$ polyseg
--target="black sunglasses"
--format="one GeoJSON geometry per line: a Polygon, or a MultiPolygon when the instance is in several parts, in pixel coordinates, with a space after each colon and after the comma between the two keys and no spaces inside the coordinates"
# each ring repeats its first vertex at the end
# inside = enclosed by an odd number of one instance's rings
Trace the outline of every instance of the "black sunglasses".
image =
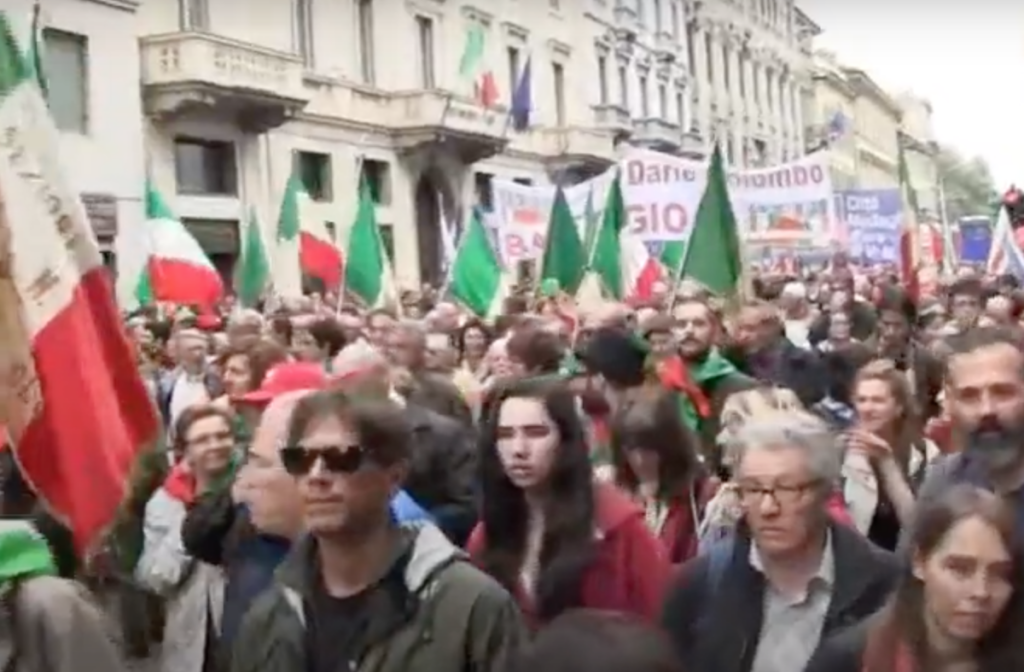
{"type": "Polygon", "coordinates": [[[309,448],[300,445],[281,448],[280,455],[283,466],[286,472],[293,476],[303,476],[308,475],[318,460],[322,460],[324,469],[328,472],[334,474],[351,474],[360,470],[368,457],[368,451],[360,446],[334,446],[318,448],[309,448]]]}

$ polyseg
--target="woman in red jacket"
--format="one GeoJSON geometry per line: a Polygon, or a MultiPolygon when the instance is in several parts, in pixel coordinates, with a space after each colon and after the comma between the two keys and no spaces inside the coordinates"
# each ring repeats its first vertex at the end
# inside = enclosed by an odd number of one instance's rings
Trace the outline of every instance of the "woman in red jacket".
{"type": "Polygon", "coordinates": [[[685,426],[679,413],[677,394],[658,388],[643,388],[617,412],[612,421],[611,448],[616,484],[635,499],[643,508],[647,525],[663,544],[671,563],[680,564],[695,555],[698,549],[698,530],[705,506],[717,489],[718,481],[709,475],[699,460],[695,437],[685,426]]]}
{"type": "Polygon", "coordinates": [[[563,382],[546,378],[516,380],[498,390],[482,427],[480,453],[482,468],[482,517],[467,546],[476,563],[515,595],[526,617],[538,627],[571,608],[591,608],[630,613],[652,622],[657,616],[671,566],[659,542],[647,529],[641,509],[613,485],[594,482],[584,428],[573,396],[563,382]]]}

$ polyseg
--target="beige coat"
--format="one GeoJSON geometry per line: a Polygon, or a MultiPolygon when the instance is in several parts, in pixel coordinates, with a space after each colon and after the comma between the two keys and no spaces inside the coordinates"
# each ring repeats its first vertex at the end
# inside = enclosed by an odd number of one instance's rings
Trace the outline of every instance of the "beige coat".
{"type": "Polygon", "coordinates": [[[0,669],[16,672],[80,672],[85,669],[107,672],[128,672],[128,667],[115,642],[114,634],[109,623],[84,587],[73,581],[54,577],[40,577],[24,580],[21,584],[13,608],[16,616],[12,619],[6,615],[0,623],[0,669]]]}
{"type": "Polygon", "coordinates": [[[135,571],[135,577],[143,586],[166,598],[167,613],[160,667],[160,672],[201,672],[207,650],[206,637],[208,632],[219,633],[223,604],[224,579],[220,569],[189,557],[184,548],[180,533],[186,512],[185,504],[171,496],[161,487],[146,506],[144,529],[145,539],[144,548],[135,571]]]}

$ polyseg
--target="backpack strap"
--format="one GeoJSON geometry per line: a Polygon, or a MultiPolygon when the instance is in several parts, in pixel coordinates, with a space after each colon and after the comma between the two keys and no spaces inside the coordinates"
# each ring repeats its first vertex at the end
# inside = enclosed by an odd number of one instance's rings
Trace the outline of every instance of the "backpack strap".
{"type": "Polygon", "coordinates": [[[706,593],[705,604],[708,597],[714,599],[724,579],[725,574],[735,550],[735,539],[730,536],[714,544],[707,552],[708,565],[707,566],[706,593]]]}

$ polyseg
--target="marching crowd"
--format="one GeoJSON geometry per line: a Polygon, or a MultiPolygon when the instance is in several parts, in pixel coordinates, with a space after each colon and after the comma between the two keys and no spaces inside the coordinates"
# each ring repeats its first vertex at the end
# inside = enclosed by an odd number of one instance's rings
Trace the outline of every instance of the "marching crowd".
{"type": "Polygon", "coordinates": [[[583,307],[557,296],[516,293],[496,320],[481,320],[423,290],[391,310],[333,306],[334,297],[311,297],[258,311],[224,306],[214,313],[140,311],[126,319],[141,369],[166,429],[165,447],[140,456],[121,514],[103,553],[84,564],[74,556],[66,530],[38,507],[12,459],[3,468],[4,525],[31,522],[48,544],[47,553],[20,553],[36,565],[9,567],[0,548],[0,576],[10,587],[0,598],[12,626],[0,632],[0,655],[12,672],[128,669],[129,660],[157,656],[161,672],[623,672],[1005,672],[1024,669],[1024,593],[1021,588],[1024,487],[1024,299],[1014,279],[966,271],[915,297],[884,269],[861,269],[839,258],[821,272],[755,278],[753,299],[723,303],[695,286],[659,287],[644,301],[583,307]]]}

